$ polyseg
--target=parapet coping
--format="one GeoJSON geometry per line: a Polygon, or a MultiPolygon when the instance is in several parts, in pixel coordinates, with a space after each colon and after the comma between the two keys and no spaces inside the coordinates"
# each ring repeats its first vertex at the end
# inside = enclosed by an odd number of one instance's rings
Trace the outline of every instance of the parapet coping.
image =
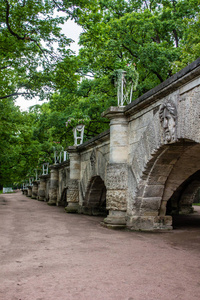
{"type": "Polygon", "coordinates": [[[64,161],[61,163],[54,164],[49,166],[49,169],[57,169],[62,168],[68,166],[69,166],[69,160],[65,160],[67,161],[64,161]]]}
{"type": "Polygon", "coordinates": [[[50,174],[45,174],[47,175],[41,175],[40,174],[39,179],[41,178],[42,179],[46,179],[50,178],[50,174]]]}
{"type": "Polygon", "coordinates": [[[103,132],[91,139],[80,145],[76,147],[77,151],[82,151],[90,147],[91,147],[95,146],[99,144],[104,140],[108,139],[110,134],[110,129],[107,130],[103,132]]]}

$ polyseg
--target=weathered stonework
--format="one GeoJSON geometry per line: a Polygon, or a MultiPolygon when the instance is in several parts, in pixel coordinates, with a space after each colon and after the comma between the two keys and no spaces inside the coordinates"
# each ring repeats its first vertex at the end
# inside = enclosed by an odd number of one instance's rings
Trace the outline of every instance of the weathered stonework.
{"type": "Polygon", "coordinates": [[[77,213],[79,209],[79,189],[80,169],[80,156],[78,152],[77,151],[77,147],[71,147],[68,149],[70,161],[70,174],[68,184],[67,197],[67,201],[68,205],[65,208],[66,212],[69,213],[77,213]]]}
{"type": "Polygon", "coordinates": [[[128,175],[128,173],[127,164],[108,164],[107,167],[106,186],[108,190],[123,190],[127,189],[128,175]]]}
{"type": "Polygon", "coordinates": [[[106,208],[109,210],[115,210],[126,211],[127,205],[127,192],[124,190],[107,190],[106,198],[107,202],[107,204],[106,208]]]}
{"type": "Polygon", "coordinates": [[[151,231],[164,231],[171,230],[172,228],[172,217],[170,216],[161,217],[155,216],[138,216],[134,217],[127,217],[127,227],[132,230],[151,231]]]}
{"type": "MultiPolygon", "coordinates": [[[[76,147],[69,147],[70,164],[67,170],[58,165],[56,177],[51,173],[49,197],[51,202],[55,204],[60,201],[62,193],[67,192],[66,200],[68,205],[66,207],[66,212],[81,212],[91,214],[105,207],[105,201],[108,214],[103,223],[110,228],[120,228],[127,227],[132,230],[172,230],[172,216],[168,214],[179,213],[191,213],[192,201],[195,195],[194,190],[199,188],[192,176],[200,171],[200,58],[161,84],[137,99],[125,107],[111,107],[102,115],[110,120],[110,131],[105,132],[81,145],[76,147]]],[[[40,199],[45,197],[45,188],[41,177],[38,194],[40,199]]]]}
{"type": "Polygon", "coordinates": [[[59,175],[58,170],[58,168],[55,164],[54,166],[50,166],[50,181],[49,194],[49,198],[48,205],[55,205],[57,204],[58,184],[59,175]]]}
{"type": "Polygon", "coordinates": [[[38,181],[34,181],[33,183],[32,192],[32,197],[30,198],[34,199],[37,199],[38,195],[38,181]]]}
{"type": "Polygon", "coordinates": [[[93,150],[90,157],[91,168],[94,170],[95,170],[96,160],[97,160],[96,155],[96,149],[93,149],[93,150]]]}
{"type": "Polygon", "coordinates": [[[42,175],[41,174],[40,179],[38,187],[38,200],[41,201],[47,201],[48,199],[48,192],[47,188],[49,179],[49,175],[42,175]]]}
{"type": "Polygon", "coordinates": [[[69,166],[69,162],[67,161],[65,161],[59,165],[59,169],[58,170],[59,174],[58,185],[58,194],[57,205],[60,206],[64,206],[65,208],[67,201],[67,193],[69,178],[69,171],[70,173],[69,166]]]}
{"type": "Polygon", "coordinates": [[[26,188],[25,187],[22,191],[23,194],[27,196],[28,194],[28,189],[26,188]]]}
{"type": "Polygon", "coordinates": [[[70,202],[77,203],[79,202],[79,185],[78,180],[72,179],[70,180],[69,181],[67,195],[67,200],[70,204],[70,202]]]}
{"type": "Polygon", "coordinates": [[[32,186],[28,186],[28,191],[27,195],[28,197],[32,197],[32,186]]]}
{"type": "Polygon", "coordinates": [[[176,131],[177,129],[177,110],[175,102],[170,98],[167,101],[161,105],[159,113],[161,123],[163,130],[163,135],[165,144],[166,143],[168,143],[176,141],[177,137],[176,131]]]}

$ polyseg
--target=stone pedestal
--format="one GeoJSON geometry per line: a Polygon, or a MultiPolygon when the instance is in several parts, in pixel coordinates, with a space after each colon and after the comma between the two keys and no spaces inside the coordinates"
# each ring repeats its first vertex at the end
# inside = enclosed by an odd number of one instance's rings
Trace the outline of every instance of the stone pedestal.
{"type": "Polygon", "coordinates": [[[53,165],[51,166],[50,167],[50,179],[49,196],[49,200],[47,204],[52,206],[57,205],[57,201],[58,187],[59,174],[58,167],[57,165],[53,165]]]}
{"type": "Polygon", "coordinates": [[[109,211],[109,215],[104,219],[104,223],[107,227],[111,228],[120,227],[125,227],[126,223],[127,197],[127,193],[128,171],[127,167],[128,149],[128,122],[123,112],[125,108],[121,107],[110,107],[107,111],[103,113],[103,116],[110,119],[110,154],[109,163],[107,167],[106,186],[107,190],[106,197],[106,207],[109,211]]]}
{"type": "Polygon", "coordinates": [[[24,189],[23,190],[23,194],[27,196],[28,194],[28,189],[26,188],[24,189]]]}
{"type": "Polygon", "coordinates": [[[41,201],[46,201],[46,184],[47,178],[50,176],[46,175],[41,175],[40,177],[40,181],[38,187],[38,200],[41,201]]]}
{"type": "Polygon", "coordinates": [[[67,201],[68,205],[65,209],[67,213],[78,213],[79,209],[79,190],[80,170],[80,156],[77,150],[77,147],[73,146],[72,146],[68,148],[69,157],[70,161],[70,176],[68,188],[67,193],[67,201]]]}
{"type": "Polygon", "coordinates": [[[32,192],[32,197],[30,198],[34,199],[37,199],[38,197],[38,181],[34,181],[33,183],[32,192]]]}
{"type": "Polygon", "coordinates": [[[27,196],[30,197],[32,197],[32,186],[28,186],[28,192],[27,196]]]}

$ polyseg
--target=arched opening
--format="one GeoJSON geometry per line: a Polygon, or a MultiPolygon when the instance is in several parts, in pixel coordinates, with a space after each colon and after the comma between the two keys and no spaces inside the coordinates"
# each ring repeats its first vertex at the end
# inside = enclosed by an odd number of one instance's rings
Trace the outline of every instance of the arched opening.
{"type": "Polygon", "coordinates": [[[96,176],[92,177],[88,185],[82,209],[82,213],[92,215],[101,215],[105,216],[107,215],[106,204],[106,187],[103,180],[102,180],[100,176],[96,176]]]}
{"type": "Polygon", "coordinates": [[[193,206],[193,202],[197,203],[199,202],[200,180],[200,170],[199,170],[193,174],[180,185],[173,194],[167,203],[166,210],[166,215],[172,215],[173,219],[173,229],[179,228],[188,227],[200,227],[200,207],[193,206]]]}
{"type": "Polygon", "coordinates": [[[59,206],[67,207],[66,206],[68,205],[67,198],[67,193],[68,187],[64,188],[62,192],[61,197],[59,204],[59,206]]]}
{"type": "Polygon", "coordinates": [[[200,170],[196,172],[183,182],[176,190],[168,201],[167,204],[166,214],[168,215],[172,214],[188,214],[192,213],[194,209],[193,208],[192,206],[195,199],[196,197],[197,199],[198,192],[200,188],[200,170]]]}
{"type": "Polygon", "coordinates": [[[198,179],[200,167],[200,145],[190,140],[181,140],[177,143],[162,145],[154,154],[149,162],[145,165],[141,175],[140,176],[141,179],[139,183],[137,193],[133,203],[133,213],[128,222],[128,226],[134,229],[155,230],[159,229],[166,230],[172,229],[173,222],[172,211],[178,211],[184,213],[188,208],[188,212],[192,212],[192,200],[194,197],[193,188],[196,193],[199,183],[198,179]]]}

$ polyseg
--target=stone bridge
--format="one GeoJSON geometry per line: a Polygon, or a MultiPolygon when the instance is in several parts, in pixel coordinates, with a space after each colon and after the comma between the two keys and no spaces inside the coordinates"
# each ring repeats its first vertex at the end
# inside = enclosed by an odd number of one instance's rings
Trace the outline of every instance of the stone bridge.
{"type": "Polygon", "coordinates": [[[50,204],[64,205],[67,212],[72,213],[82,213],[96,215],[105,214],[104,225],[110,227],[126,227],[133,230],[167,230],[172,229],[172,215],[176,213],[191,213],[193,200],[200,186],[200,58],[181,71],[125,107],[111,107],[103,113],[104,117],[110,119],[110,130],[101,134],[77,147],[73,146],[68,149],[70,161],[51,166],[50,175],[41,176],[38,191],[39,200],[46,200],[50,204]]]}

